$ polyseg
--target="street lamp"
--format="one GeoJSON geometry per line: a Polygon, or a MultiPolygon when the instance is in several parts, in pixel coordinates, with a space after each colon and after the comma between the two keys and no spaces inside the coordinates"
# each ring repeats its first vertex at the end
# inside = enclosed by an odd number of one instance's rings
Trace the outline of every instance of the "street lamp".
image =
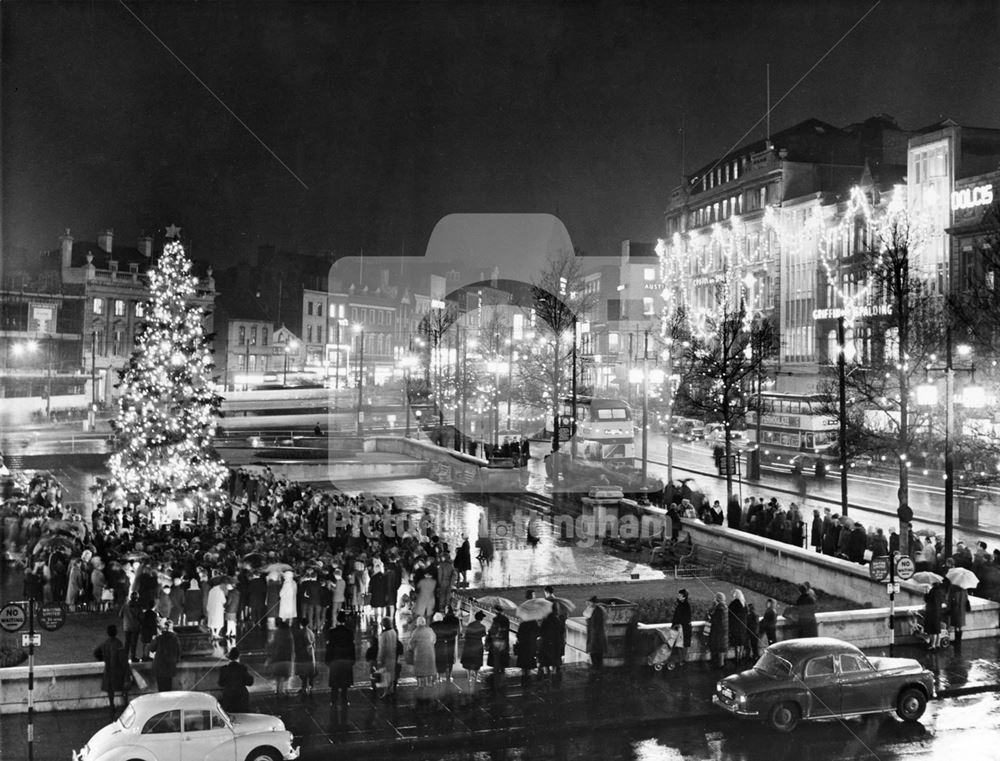
{"type": "Polygon", "coordinates": [[[283,380],[283,386],[287,388],[287,376],[289,355],[294,352],[297,352],[299,348],[299,341],[295,338],[286,341],[285,348],[283,380]]]}
{"type": "MultiPolygon", "coordinates": [[[[642,446],[641,469],[641,490],[645,491],[648,471],[648,385],[650,381],[657,384],[662,383],[666,376],[660,368],[647,369],[647,353],[644,347],[642,367],[632,368],[629,372],[629,381],[633,384],[642,384],[642,446]]],[[[648,344],[648,330],[645,337],[648,344]]]]}
{"type": "MultiPolygon", "coordinates": [[[[951,557],[954,523],[954,489],[952,443],[955,436],[954,425],[954,407],[955,399],[954,376],[956,372],[969,372],[971,377],[971,384],[967,386],[960,400],[961,405],[968,408],[979,408],[985,405],[986,397],[984,389],[975,383],[975,365],[965,368],[954,368],[950,325],[946,331],[946,344],[945,365],[941,367],[928,367],[926,372],[943,372],[945,382],[944,477],[945,481],[944,498],[944,535],[943,554],[945,558],[951,557]]],[[[937,388],[929,380],[916,388],[916,401],[920,406],[936,406],[938,401],[937,388]]],[[[971,349],[964,345],[959,347],[959,356],[966,357],[971,355],[971,349]]]]}
{"type": "Polygon", "coordinates": [[[356,324],[351,328],[355,333],[359,335],[358,373],[357,424],[357,436],[362,435],[364,417],[363,408],[363,381],[364,346],[365,338],[363,324],[356,324]]]}

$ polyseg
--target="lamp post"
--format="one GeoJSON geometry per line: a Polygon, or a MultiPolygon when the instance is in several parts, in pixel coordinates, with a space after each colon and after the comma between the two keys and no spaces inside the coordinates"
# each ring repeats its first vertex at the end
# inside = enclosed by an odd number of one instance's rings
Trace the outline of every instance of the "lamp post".
{"type": "MultiPolygon", "coordinates": [[[[299,344],[298,340],[293,338],[287,341],[285,345],[284,360],[283,382],[283,386],[287,388],[287,376],[289,355],[293,352],[298,352],[299,344]]],[[[248,343],[248,356],[249,354],[249,341],[248,343]]]]}
{"type": "Polygon", "coordinates": [[[655,383],[661,383],[666,376],[660,368],[649,370],[647,366],[647,358],[644,351],[642,368],[632,368],[629,372],[629,381],[633,384],[641,384],[642,404],[642,433],[641,456],[641,467],[642,489],[646,489],[646,481],[648,473],[648,401],[649,381],[651,380],[655,383]]]}
{"type": "Polygon", "coordinates": [[[90,430],[93,431],[96,424],[97,394],[96,350],[97,336],[97,329],[94,325],[92,330],[91,363],[91,385],[92,395],[90,412],[88,418],[90,430]]]}
{"type": "Polygon", "coordinates": [[[348,322],[346,318],[337,318],[335,321],[336,330],[335,361],[335,370],[334,391],[333,408],[335,412],[338,404],[338,398],[340,371],[341,339],[341,328],[347,326],[348,322]]]}
{"type": "MultiPolygon", "coordinates": [[[[847,433],[846,377],[847,349],[846,340],[845,317],[843,313],[838,316],[837,327],[838,353],[837,363],[838,371],[839,411],[839,451],[841,502],[841,515],[848,516],[848,478],[846,437],[847,433]]],[[[758,412],[758,426],[760,423],[760,416],[758,412]]]]}
{"type": "Polygon", "coordinates": [[[364,355],[364,344],[365,340],[364,325],[357,324],[352,327],[355,333],[359,334],[358,375],[357,386],[358,384],[357,411],[357,435],[362,435],[364,418],[363,407],[364,355]]]}
{"type": "MultiPolygon", "coordinates": [[[[954,378],[956,372],[970,372],[972,381],[963,394],[962,403],[964,407],[975,408],[982,407],[985,401],[983,389],[975,385],[975,365],[965,368],[956,368],[953,364],[953,350],[950,324],[946,330],[945,363],[944,367],[928,367],[926,372],[943,372],[945,383],[944,472],[945,485],[944,492],[944,534],[943,555],[946,559],[951,556],[954,524],[954,490],[952,444],[955,437],[954,424],[955,415],[954,406],[955,385],[954,378]]],[[[936,406],[938,399],[936,386],[929,381],[917,387],[917,403],[924,406],[936,406]]],[[[972,353],[969,347],[963,346],[958,348],[960,356],[967,356],[972,353]]]]}

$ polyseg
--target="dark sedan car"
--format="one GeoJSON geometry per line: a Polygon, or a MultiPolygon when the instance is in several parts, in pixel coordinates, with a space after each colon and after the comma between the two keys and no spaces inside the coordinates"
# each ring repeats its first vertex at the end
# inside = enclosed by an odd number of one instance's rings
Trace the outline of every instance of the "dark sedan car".
{"type": "Polygon", "coordinates": [[[935,695],[933,675],[916,660],[904,658],[869,657],[852,644],[833,638],[803,638],[779,642],[768,647],[752,669],[726,677],[717,684],[712,703],[737,716],[762,720],[778,731],[789,732],[801,721],[895,711],[902,720],[915,721],[923,714],[927,701],[935,695]]]}

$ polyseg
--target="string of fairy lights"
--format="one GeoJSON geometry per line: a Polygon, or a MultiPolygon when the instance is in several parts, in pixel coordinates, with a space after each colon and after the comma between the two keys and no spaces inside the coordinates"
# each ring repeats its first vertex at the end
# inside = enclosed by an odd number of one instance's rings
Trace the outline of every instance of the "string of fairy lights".
{"type": "Polygon", "coordinates": [[[137,346],[122,374],[114,428],[116,437],[115,450],[108,462],[113,485],[151,506],[183,501],[202,510],[222,503],[221,487],[227,475],[225,463],[211,455],[220,399],[213,389],[211,373],[213,361],[203,323],[205,312],[195,301],[197,280],[191,273],[192,265],[179,241],[168,242],[149,276],[150,297],[145,309],[145,322],[136,339],[137,346]]]}

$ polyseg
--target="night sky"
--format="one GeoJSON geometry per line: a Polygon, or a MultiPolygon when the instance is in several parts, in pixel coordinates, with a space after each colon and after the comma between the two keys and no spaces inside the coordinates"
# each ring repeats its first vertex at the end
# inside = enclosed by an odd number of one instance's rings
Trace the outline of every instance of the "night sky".
{"type": "Polygon", "coordinates": [[[452,212],[557,212],[577,246],[592,254],[614,255],[622,238],[652,240],[661,232],[661,213],[682,172],[681,129],[685,129],[684,167],[689,172],[739,143],[764,137],[764,124],[739,140],[765,112],[765,64],[770,63],[773,103],[869,10],[875,8],[771,114],[775,131],[811,116],[842,126],[878,113],[891,114],[907,129],[950,117],[963,124],[1000,127],[1000,8],[993,2],[667,2],[393,3],[103,2],[42,3],[11,0],[2,4],[3,251],[52,249],[66,226],[80,239],[94,240],[99,229],[112,226],[120,243],[176,222],[195,256],[221,264],[236,261],[266,243],[310,253],[389,255],[422,251],[437,219],[452,212]],[[290,169],[283,167],[131,14],[137,15],[290,169]]]}

